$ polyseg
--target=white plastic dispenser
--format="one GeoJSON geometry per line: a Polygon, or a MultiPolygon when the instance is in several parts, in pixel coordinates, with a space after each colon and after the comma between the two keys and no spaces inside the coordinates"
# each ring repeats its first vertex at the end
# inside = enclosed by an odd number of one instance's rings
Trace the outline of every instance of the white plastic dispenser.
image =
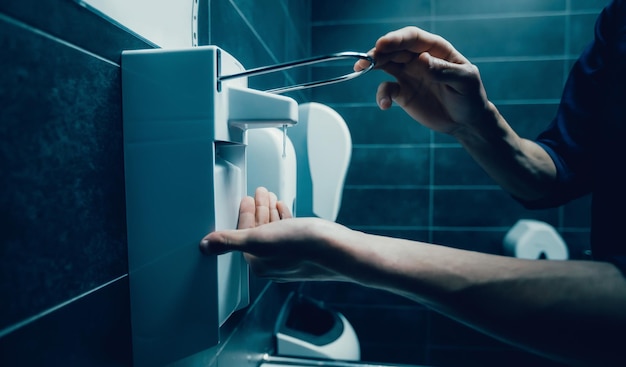
{"type": "Polygon", "coordinates": [[[340,209],[345,179],[351,158],[352,144],[351,134],[345,121],[339,113],[327,105],[314,102],[309,102],[298,105],[299,117],[298,124],[288,129],[286,133],[280,128],[255,129],[248,132],[248,195],[254,195],[255,187],[262,186],[277,194],[278,198],[291,208],[294,215],[302,217],[313,216],[335,221],[340,209]]]}
{"type": "Polygon", "coordinates": [[[263,129],[253,129],[248,132],[248,162],[247,166],[248,190],[248,195],[253,196],[257,187],[262,186],[276,194],[278,199],[283,202],[295,215],[297,172],[297,159],[294,147],[287,133],[281,128],[265,128],[263,129]]]}
{"type": "Polygon", "coordinates": [[[351,158],[352,144],[351,134],[343,117],[329,106],[314,102],[299,104],[299,121],[297,125],[289,129],[289,135],[294,146],[297,159],[297,201],[295,214],[301,217],[314,216],[333,221],[337,218],[341,204],[343,189],[351,158]]]}
{"type": "Polygon", "coordinates": [[[248,269],[240,253],[218,256],[204,256],[199,252],[198,243],[205,234],[217,229],[233,229],[237,225],[239,202],[247,191],[246,162],[247,129],[259,127],[276,127],[296,124],[298,117],[297,103],[292,98],[248,89],[246,77],[220,81],[220,76],[235,74],[244,70],[240,63],[225,51],[215,46],[205,46],[187,49],[159,49],[124,51],[122,57],[123,122],[129,271],[133,356],[134,366],[164,365],[204,350],[218,343],[220,326],[232,312],[248,305],[248,269]]]}

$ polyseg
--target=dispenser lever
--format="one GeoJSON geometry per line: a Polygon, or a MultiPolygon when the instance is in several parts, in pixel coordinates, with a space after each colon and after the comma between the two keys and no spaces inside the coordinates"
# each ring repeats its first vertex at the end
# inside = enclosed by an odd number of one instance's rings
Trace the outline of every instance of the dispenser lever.
{"type": "Polygon", "coordinates": [[[271,89],[264,92],[277,94],[325,85],[336,83],[357,77],[371,70],[375,65],[375,60],[370,56],[365,53],[353,52],[342,52],[284,63],[256,68],[239,73],[217,77],[219,81],[223,81],[236,78],[256,76],[288,69],[341,59],[352,58],[367,60],[370,64],[367,68],[361,70],[331,78],[314,81],[271,89]]]}

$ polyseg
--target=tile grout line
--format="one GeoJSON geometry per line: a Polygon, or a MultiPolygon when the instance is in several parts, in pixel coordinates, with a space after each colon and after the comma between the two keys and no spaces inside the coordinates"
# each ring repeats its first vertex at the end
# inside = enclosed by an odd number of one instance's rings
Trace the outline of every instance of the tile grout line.
{"type": "Polygon", "coordinates": [[[37,314],[33,316],[29,317],[6,328],[0,331],[0,338],[4,337],[9,334],[23,327],[68,305],[102,289],[128,276],[128,274],[125,274],[107,282],[88,291],[72,298],[37,314]]]}
{"type": "Polygon", "coordinates": [[[0,21],[4,21],[17,27],[23,28],[24,30],[32,32],[38,35],[76,50],[98,59],[105,62],[115,66],[120,67],[120,65],[112,61],[94,53],[76,45],[59,38],[44,31],[29,25],[6,15],[0,12],[0,21]]]}

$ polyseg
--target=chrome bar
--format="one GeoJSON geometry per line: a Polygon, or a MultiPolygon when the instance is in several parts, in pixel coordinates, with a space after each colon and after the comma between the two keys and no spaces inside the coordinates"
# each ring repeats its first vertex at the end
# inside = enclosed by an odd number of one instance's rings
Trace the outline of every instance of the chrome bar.
{"type": "Polygon", "coordinates": [[[370,64],[367,68],[357,71],[332,78],[303,83],[266,90],[265,92],[277,94],[298,90],[336,83],[354,78],[371,70],[375,65],[375,60],[370,56],[365,53],[353,52],[342,52],[295,61],[273,65],[256,68],[235,74],[221,76],[217,77],[220,82],[236,78],[256,76],[288,69],[343,59],[352,58],[367,60],[370,64]]]}

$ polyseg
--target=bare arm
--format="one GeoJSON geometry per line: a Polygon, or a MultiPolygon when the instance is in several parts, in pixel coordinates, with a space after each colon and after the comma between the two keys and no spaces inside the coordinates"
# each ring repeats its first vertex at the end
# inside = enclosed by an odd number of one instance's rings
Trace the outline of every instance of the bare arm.
{"type": "Polygon", "coordinates": [[[448,247],[355,233],[349,244],[341,243],[336,246],[353,254],[354,263],[361,264],[361,271],[352,279],[368,286],[385,289],[417,301],[472,327],[508,343],[547,357],[574,365],[614,365],[620,358],[620,336],[626,326],[626,280],[615,266],[608,263],[585,261],[526,260],[455,249],[448,247]]]}
{"type": "Polygon", "coordinates": [[[556,168],[551,158],[544,149],[534,142],[520,137],[508,124],[493,105],[489,103],[489,109],[488,119],[493,119],[495,122],[475,127],[458,128],[452,134],[481,167],[505,190],[516,197],[527,200],[536,200],[548,195],[552,190],[552,186],[556,178],[556,168]],[[490,125],[487,129],[483,128],[484,125],[490,125]]]}
{"type": "Polygon", "coordinates": [[[213,254],[236,250],[243,251],[253,271],[261,276],[280,281],[327,280],[349,281],[403,295],[470,326],[506,342],[553,359],[573,364],[600,366],[621,359],[620,336],[626,328],[626,279],[611,263],[580,261],[525,260],[456,249],[443,246],[365,234],[334,223],[315,218],[290,218],[288,211],[278,203],[267,200],[267,190],[257,190],[256,206],[252,198],[245,198],[241,205],[240,226],[244,230],[215,232],[206,236],[200,245],[204,253],[213,254]],[[278,220],[278,215],[269,216],[273,212],[288,220],[278,220]]]}

